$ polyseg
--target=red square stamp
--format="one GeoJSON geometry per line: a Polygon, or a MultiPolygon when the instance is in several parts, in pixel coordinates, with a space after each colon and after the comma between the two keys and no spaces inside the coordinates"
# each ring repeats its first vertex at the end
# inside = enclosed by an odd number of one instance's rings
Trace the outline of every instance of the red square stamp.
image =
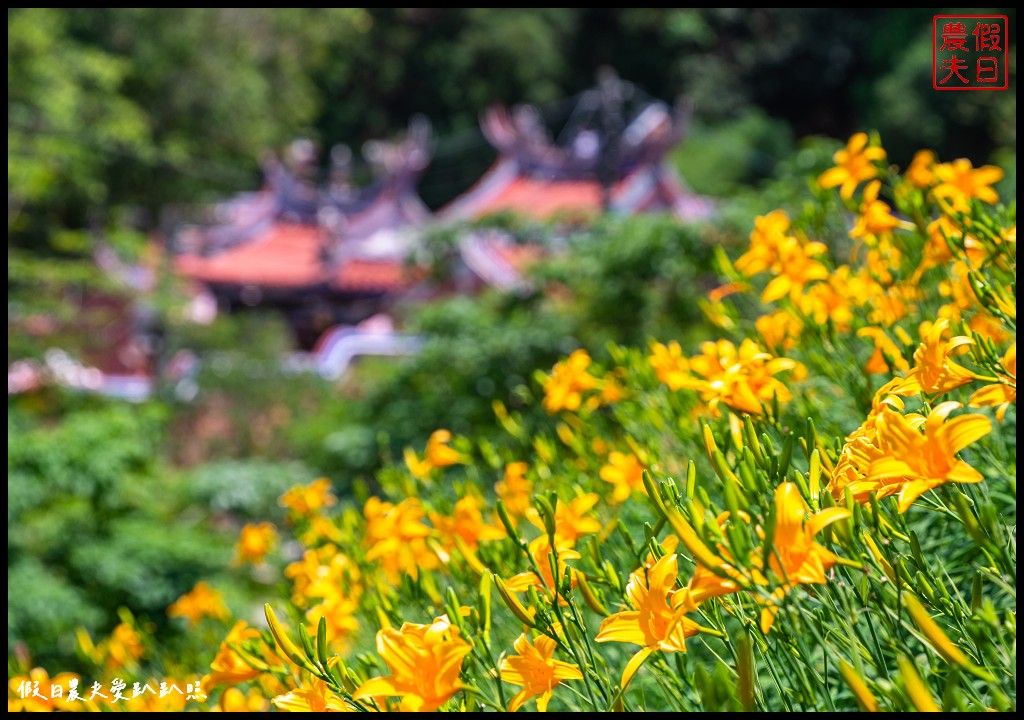
{"type": "Polygon", "coordinates": [[[938,90],[1006,90],[1008,86],[1008,18],[1004,15],[935,15],[933,21],[933,89],[938,90]]]}

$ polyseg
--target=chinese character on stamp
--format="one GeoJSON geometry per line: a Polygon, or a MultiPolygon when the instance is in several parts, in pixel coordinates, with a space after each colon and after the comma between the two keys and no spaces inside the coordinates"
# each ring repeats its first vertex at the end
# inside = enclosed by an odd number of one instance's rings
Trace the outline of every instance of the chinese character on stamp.
{"type": "Polygon", "coordinates": [[[1004,90],[1008,88],[1009,73],[1007,52],[1009,27],[1007,15],[936,15],[933,20],[933,87],[937,90],[1004,90]]]}

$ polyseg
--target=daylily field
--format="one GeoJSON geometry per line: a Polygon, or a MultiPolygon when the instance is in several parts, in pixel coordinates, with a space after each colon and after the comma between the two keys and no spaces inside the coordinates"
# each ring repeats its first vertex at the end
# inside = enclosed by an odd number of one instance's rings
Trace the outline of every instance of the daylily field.
{"type": "Polygon", "coordinates": [[[409,448],[352,497],[335,491],[329,479],[310,478],[279,497],[287,520],[249,522],[238,537],[232,573],[262,578],[265,604],[233,617],[215,583],[201,582],[167,609],[184,621],[195,652],[153,642],[146,624],[127,614],[109,637],[76,637],[77,653],[95,672],[80,676],[77,701],[66,698],[71,677],[30,663],[10,680],[9,709],[190,709],[324,711],[751,711],[1004,711],[1016,708],[1016,203],[995,193],[1002,170],[920,151],[902,171],[889,163],[879,138],[860,133],[835,155],[833,167],[811,181],[800,212],[767,211],[755,220],[745,249],[715,248],[719,283],[699,304],[714,331],[700,342],[662,336],[638,347],[611,344],[600,353],[577,350],[531,377],[534,399],[515,407],[494,403],[498,432],[458,435],[438,427],[424,447],[409,448]],[[135,671],[143,657],[162,673],[147,684],[135,671]],[[125,702],[112,702],[110,688],[123,677],[125,702]],[[18,694],[24,683],[39,682],[37,694],[18,694]]]}

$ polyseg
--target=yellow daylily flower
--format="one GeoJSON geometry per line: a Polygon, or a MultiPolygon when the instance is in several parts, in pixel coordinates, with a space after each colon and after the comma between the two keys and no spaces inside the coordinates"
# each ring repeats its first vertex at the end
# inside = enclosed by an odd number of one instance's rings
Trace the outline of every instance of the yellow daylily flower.
{"type": "MultiPolygon", "coordinates": [[[[576,497],[566,503],[558,499],[554,508],[555,532],[555,544],[558,549],[574,547],[581,536],[585,534],[596,533],[601,530],[601,523],[595,518],[587,515],[600,499],[596,493],[587,493],[576,497]]],[[[538,512],[531,508],[526,517],[536,526],[544,532],[545,526],[538,512]]]]}
{"type": "Polygon", "coordinates": [[[915,366],[910,370],[894,392],[907,397],[922,392],[929,394],[942,394],[975,380],[975,374],[953,361],[952,357],[958,349],[975,342],[967,336],[958,336],[946,341],[942,336],[949,326],[949,321],[943,318],[935,322],[923,333],[922,342],[914,353],[915,366]]]}
{"type": "Polygon", "coordinates": [[[424,511],[418,499],[410,497],[396,505],[372,496],[363,507],[367,523],[365,543],[369,548],[365,556],[366,561],[378,561],[389,581],[398,582],[404,573],[416,578],[420,569],[432,569],[439,566],[440,560],[425,541],[432,531],[423,521],[424,511]]]}
{"type": "Polygon", "coordinates": [[[391,671],[389,676],[367,679],[353,694],[353,698],[358,700],[382,696],[401,698],[400,711],[427,712],[436,710],[455,695],[463,686],[459,679],[464,658],[471,652],[472,646],[459,636],[459,630],[451,624],[447,616],[441,616],[428,625],[404,623],[400,629],[384,628],[377,633],[377,650],[391,671]]]}
{"type": "Polygon", "coordinates": [[[220,685],[234,685],[248,681],[259,676],[262,671],[254,668],[239,655],[234,648],[240,646],[248,640],[261,638],[261,633],[255,628],[249,627],[245,621],[239,621],[233,627],[225,639],[221,644],[215,657],[211,664],[211,673],[203,678],[203,687],[216,687],[220,685]]]}
{"type": "Polygon", "coordinates": [[[456,537],[470,550],[475,550],[481,541],[497,540],[505,537],[506,533],[501,526],[485,523],[477,498],[469,494],[457,502],[450,517],[436,513],[430,513],[431,521],[437,531],[446,542],[448,548],[454,547],[456,537]]]}
{"type": "Polygon", "coordinates": [[[779,248],[789,236],[790,222],[787,214],[781,210],[776,210],[766,215],[755,217],[754,228],[750,235],[750,247],[734,264],[736,270],[745,276],[750,277],[770,269],[777,268],[779,263],[779,248]]]}
{"type": "Polygon", "coordinates": [[[991,423],[987,417],[980,415],[963,415],[948,421],[950,413],[962,406],[959,402],[948,401],[935,406],[923,422],[914,422],[886,407],[877,421],[878,441],[882,455],[871,462],[866,479],[889,486],[884,494],[897,494],[899,512],[904,512],[920,495],[946,482],[978,483],[984,478],[975,468],[956,458],[956,454],[991,431],[991,423]],[[898,482],[898,488],[893,487],[893,482],[898,482]],[[918,430],[922,425],[924,432],[918,430]]]}
{"type": "Polygon", "coordinates": [[[857,133],[850,138],[846,146],[835,153],[834,158],[836,166],[823,173],[818,179],[819,186],[826,189],[841,185],[840,194],[843,199],[850,199],[859,183],[878,176],[878,168],[872,163],[885,159],[886,155],[885,150],[879,147],[869,147],[867,133],[857,133]]]}
{"type": "Polygon", "coordinates": [[[266,699],[257,689],[251,689],[247,694],[234,687],[228,687],[221,694],[218,705],[222,712],[266,712],[269,708],[269,704],[266,699]]]}
{"type": "Polygon", "coordinates": [[[602,467],[599,474],[601,479],[613,485],[612,503],[621,503],[628,500],[634,490],[643,491],[643,475],[644,467],[634,455],[614,451],[609,454],[608,463],[602,467]]]}
{"type": "Polygon", "coordinates": [[[999,382],[987,385],[974,392],[967,403],[971,407],[997,407],[996,414],[997,420],[1002,423],[1006,412],[1010,404],[1015,404],[1016,400],[1015,380],[1016,372],[1016,344],[1014,341],[1004,355],[1001,362],[1007,374],[999,373],[999,382]]]}
{"type": "Polygon", "coordinates": [[[999,167],[987,165],[974,169],[970,160],[962,158],[935,166],[934,171],[938,183],[932,192],[936,198],[947,202],[953,211],[966,212],[969,208],[969,201],[976,198],[990,205],[999,202],[998,194],[991,186],[1003,179],[1004,173],[999,167]]]}
{"type": "Polygon", "coordinates": [[[904,174],[904,178],[914,187],[921,189],[927,188],[933,184],[935,180],[935,175],[934,170],[937,160],[935,154],[930,150],[919,150],[915,154],[910,164],[904,174]]]}
{"type": "Polygon", "coordinates": [[[870,338],[874,344],[874,351],[864,368],[866,372],[873,374],[888,374],[894,369],[902,371],[910,370],[910,365],[903,356],[899,348],[886,333],[882,328],[871,326],[862,328],[857,331],[857,336],[870,338]]]}
{"type": "Polygon", "coordinates": [[[509,712],[516,712],[532,697],[537,697],[537,711],[545,712],[553,693],[553,688],[563,681],[572,680],[582,680],[583,676],[577,665],[553,659],[554,652],[557,646],[556,641],[546,636],[540,636],[531,644],[528,637],[524,632],[514,643],[516,655],[503,659],[499,667],[501,680],[524,688],[512,698],[508,708],[509,712]]]}
{"type": "Polygon", "coordinates": [[[293,712],[356,712],[354,708],[342,698],[333,693],[325,682],[315,677],[311,677],[307,685],[295,689],[288,693],[273,698],[272,702],[276,708],[282,711],[293,712]]]}
{"type": "Polygon", "coordinates": [[[794,483],[785,482],[778,486],[775,492],[775,523],[771,540],[772,550],[769,556],[768,568],[784,583],[773,592],[772,600],[762,609],[761,622],[761,631],[768,634],[778,610],[778,602],[791,590],[799,584],[823,584],[827,582],[826,572],[838,561],[838,557],[816,542],[814,538],[822,529],[835,522],[848,518],[851,514],[847,508],[833,507],[811,515],[807,504],[794,483]]]}
{"type": "Polygon", "coordinates": [[[331,482],[325,478],[321,478],[306,486],[297,486],[290,489],[281,496],[279,503],[282,507],[294,511],[300,515],[308,517],[318,513],[323,509],[337,504],[337,499],[331,491],[331,482]]]}
{"type": "Polygon", "coordinates": [[[191,591],[183,595],[168,607],[167,614],[171,617],[181,617],[186,618],[190,627],[195,627],[205,616],[223,620],[231,616],[224,603],[222,594],[218,591],[211,588],[207,582],[199,581],[191,591]]]}
{"type": "Polygon", "coordinates": [[[691,376],[688,360],[683,356],[681,347],[678,342],[673,341],[666,345],[659,343],[654,343],[651,347],[651,353],[648,360],[660,381],[667,385],[671,390],[677,390],[687,387],[693,387],[695,382],[691,376]]]}
{"type": "Polygon", "coordinates": [[[256,524],[252,523],[244,525],[241,530],[239,540],[236,546],[236,563],[240,564],[245,563],[259,564],[276,543],[277,534],[273,524],[266,522],[256,524]]]}
{"type": "Polygon", "coordinates": [[[556,413],[561,410],[578,411],[582,403],[583,393],[598,387],[598,379],[587,371],[592,361],[589,355],[584,349],[575,350],[567,359],[556,364],[544,385],[544,396],[543,404],[549,413],[556,413]]]}
{"type": "Polygon", "coordinates": [[[524,477],[529,467],[526,462],[513,462],[506,465],[504,479],[495,484],[495,492],[501,500],[509,514],[513,517],[523,517],[529,509],[533,490],[533,483],[524,477]]]}
{"type": "Polygon", "coordinates": [[[602,622],[595,640],[599,642],[621,642],[641,645],[642,649],[631,658],[623,672],[620,685],[625,690],[643,662],[655,651],[686,652],[685,640],[701,631],[699,624],[685,617],[687,609],[684,605],[686,594],[676,588],[678,569],[677,554],[671,553],[664,556],[648,570],[642,568],[632,574],[626,588],[627,597],[632,608],[611,615],[602,622]]]}

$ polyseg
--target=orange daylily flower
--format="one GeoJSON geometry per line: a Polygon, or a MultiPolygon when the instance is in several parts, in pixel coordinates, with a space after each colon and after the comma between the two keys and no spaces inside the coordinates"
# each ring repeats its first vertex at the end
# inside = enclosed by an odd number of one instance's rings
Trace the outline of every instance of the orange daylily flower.
{"type": "Polygon", "coordinates": [[[328,640],[332,642],[345,637],[358,628],[358,622],[355,615],[359,607],[359,601],[362,591],[359,568],[345,555],[337,551],[336,546],[326,546],[315,551],[307,551],[303,560],[292,564],[285,571],[286,576],[294,578],[293,602],[300,607],[306,607],[311,599],[320,600],[306,611],[306,618],[315,628],[322,616],[325,620],[328,640]]]}
{"type": "Polygon", "coordinates": [[[378,560],[390,582],[398,582],[404,573],[416,578],[420,569],[432,569],[438,567],[440,560],[427,544],[426,539],[431,533],[431,529],[423,523],[424,512],[418,498],[408,498],[397,505],[371,497],[364,506],[367,528],[365,543],[369,548],[364,559],[368,561],[378,560]]]}
{"type": "Polygon", "coordinates": [[[975,483],[984,479],[981,473],[955,456],[963,448],[988,434],[992,427],[989,419],[981,415],[963,415],[948,421],[953,410],[963,407],[959,402],[948,401],[935,406],[923,422],[913,421],[888,408],[884,408],[877,421],[878,445],[883,455],[872,461],[867,473],[867,480],[877,482],[881,490],[880,496],[897,494],[899,512],[904,512],[920,495],[946,482],[975,483]],[[924,433],[918,430],[923,425],[924,433]]]}
{"type": "Polygon", "coordinates": [[[513,517],[520,517],[526,514],[529,509],[533,490],[533,483],[525,478],[525,474],[528,469],[527,462],[513,462],[506,465],[504,479],[495,484],[495,492],[501,500],[509,514],[513,517]]]}
{"type": "Polygon", "coordinates": [[[293,487],[284,493],[278,503],[283,507],[304,516],[309,517],[318,513],[323,509],[335,505],[338,501],[331,491],[331,482],[325,478],[320,478],[309,485],[293,487]]]}
{"type": "Polygon", "coordinates": [[[195,627],[204,616],[222,620],[228,618],[230,614],[223,601],[223,597],[220,591],[212,589],[206,581],[199,581],[192,590],[181,597],[168,607],[167,614],[171,617],[182,617],[186,618],[190,627],[195,627]]]}
{"type": "Polygon", "coordinates": [[[915,154],[910,164],[904,174],[904,178],[913,186],[920,189],[926,188],[932,185],[935,180],[935,175],[934,170],[937,159],[933,151],[927,150],[919,150],[915,154]]]}
{"type": "MultiPolygon", "coordinates": [[[[510,591],[516,593],[528,591],[530,587],[535,587],[538,592],[549,597],[555,597],[556,581],[560,581],[564,576],[568,566],[567,561],[581,559],[581,554],[567,546],[560,546],[555,553],[555,572],[553,574],[549,555],[553,553],[547,535],[536,538],[529,546],[529,551],[541,575],[531,572],[520,573],[508,579],[506,586],[510,591]]],[[[570,568],[571,586],[576,586],[577,582],[575,571],[570,568]]],[[[560,604],[567,604],[564,599],[558,594],[560,604]]]]}
{"type": "Polygon", "coordinates": [[[881,327],[864,327],[857,331],[857,336],[870,338],[874,343],[875,348],[872,356],[865,366],[865,371],[874,374],[889,374],[893,368],[902,371],[906,371],[910,368],[909,364],[903,356],[899,347],[888,336],[881,327]]]}
{"type": "MultiPolygon", "coordinates": [[[[747,578],[735,566],[734,559],[724,545],[718,545],[717,550],[719,562],[717,568],[722,575],[712,571],[695,559],[696,567],[687,585],[680,591],[681,595],[678,606],[688,612],[694,611],[706,600],[737,592],[748,580],[760,585],[767,585],[767,580],[760,571],[761,558],[752,555],[752,567],[747,578]]],[[[715,520],[720,529],[724,529],[726,523],[731,520],[731,513],[727,511],[722,513],[715,520]]],[[[738,520],[749,524],[752,520],[745,511],[738,511],[738,520]]],[[[758,526],[757,533],[762,532],[758,526]]]]}
{"type": "Polygon", "coordinates": [[[285,576],[291,580],[293,585],[293,601],[298,605],[303,605],[306,597],[318,597],[324,588],[340,580],[339,575],[346,570],[349,563],[346,557],[340,553],[335,545],[326,545],[318,548],[306,550],[301,559],[289,564],[284,571],[285,576]]]}
{"type": "Polygon", "coordinates": [[[341,543],[343,539],[340,531],[334,519],[321,515],[314,515],[308,519],[308,525],[297,538],[306,547],[321,545],[324,540],[336,544],[341,543]]]}
{"type": "Polygon", "coordinates": [[[900,220],[892,214],[889,205],[877,199],[882,184],[877,180],[871,182],[865,189],[859,217],[854,227],[849,231],[850,237],[857,238],[878,237],[890,233],[896,228],[913,229],[913,224],[900,220]]]}
{"type": "Polygon", "coordinates": [[[459,463],[465,462],[463,456],[451,448],[447,445],[452,439],[452,435],[450,431],[444,429],[440,429],[433,432],[429,438],[426,447],[426,456],[428,461],[435,467],[444,467],[459,463]]]}
{"type": "Polygon", "coordinates": [[[950,247],[950,240],[957,240],[963,247],[963,256],[971,267],[979,267],[988,255],[986,248],[977,238],[969,234],[949,217],[943,215],[927,225],[928,241],[925,246],[922,260],[915,274],[915,278],[919,278],[924,271],[932,267],[945,265],[954,259],[953,253],[950,247]]]}
{"type": "Polygon", "coordinates": [[[934,172],[939,184],[932,191],[935,197],[948,202],[952,210],[966,212],[969,208],[969,200],[976,198],[988,204],[998,203],[998,194],[991,186],[1003,179],[1004,173],[999,167],[987,165],[974,169],[970,160],[962,158],[935,166],[934,172]]]}
{"type": "Polygon", "coordinates": [[[218,705],[222,712],[266,712],[269,708],[269,704],[256,688],[251,690],[247,694],[234,687],[228,687],[221,694],[218,705]]]}
{"type": "Polygon", "coordinates": [[[355,616],[359,609],[358,594],[353,597],[346,594],[341,589],[324,597],[320,603],[310,608],[305,615],[308,622],[314,627],[318,625],[321,618],[325,619],[326,633],[329,642],[333,643],[348,636],[359,627],[359,623],[355,616]]]}
{"type": "Polygon", "coordinates": [[[581,405],[583,393],[598,387],[598,379],[589,373],[587,369],[592,362],[588,353],[583,348],[575,351],[566,359],[556,364],[544,385],[544,396],[543,404],[549,413],[556,413],[561,410],[578,411],[581,405]]]}
{"type": "Polygon", "coordinates": [[[666,345],[659,343],[654,343],[651,347],[651,353],[648,360],[660,380],[672,390],[677,390],[687,387],[693,387],[695,383],[690,374],[689,364],[687,358],[683,356],[681,347],[678,342],[673,341],[666,345]]]}
{"type": "Polygon", "coordinates": [[[422,460],[412,448],[405,448],[403,455],[404,461],[412,476],[418,479],[426,479],[434,467],[425,456],[422,460]]]}
{"type": "Polygon", "coordinates": [[[687,610],[683,605],[686,595],[676,588],[678,569],[677,554],[669,553],[663,557],[649,570],[640,569],[632,574],[625,591],[632,609],[621,611],[608,617],[602,622],[595,640],[599,642],[623,642],[641,645],[642,649],[631,658],[623,672],[620,685],[625,690],[643,662],[655,651],[686,652],[685,639],[699,633],[701,628],[697,623],[685,617],[687,610]]]}
{"type": "Polygon", "coordinates": [[[904,409],[903,400],[892,393],[902,383],[902,378],[895,378],[884,385],[876,392],[872,400],[872,408],[862,425],[849,435],[833,470],[827,489],[837,501],[842,500],[847,492],[851,493],[856,502],[867,503],[872,492],[879,491],[878,483],[866,480],[868,468],[873,461],[882,456],[878,446],[877,420],[886,407],[900,411],[904,409]]]}
{"type": "Polygon", "coordinates": [[[879,147],[869,147],[867,133],[857,133],[849,139],[847,146],[835,153],[834,158],[836,166],[823,173],[818,179],[819,185],[827,189],[841,185],[840,194],[843,199],[850,199],[859,183],[877,176],[879,171],[873,163],[885,159],[886,155],[885,150],[879,147]]]}
{"type": "Polygon", "coordinates": [[[261,633],[255,628],[249,627],[245,621],[239,621],[233,627],[225,639],[221,644],[215,657],[211,664],[212,672],[203,678],[203,686],[215,687],[222,685],[234,685],[252,680],[260,675],[262,671],[255,669],[242,658],[238,654],[232,646],[240,647],[248,640],[260,639],[261,633]]]}
{"type": "Polygon", "coordinates": [[[764,289],[761,296],[763,302],[770,303],[788,295],[792,301],[797,302],[805,286],[816,280],[825,280],[829,278],[829,271],[820,261],[813,259],[827,250],[821,242],[802,243],[796,238],[786,238],[779,247],[779,258],[778,269],[775,276],[764,289]]]}
{"type": "Polygon", "coordinates": [[[404,452],[404,460],[412,475],[419,479],[426,479],[433,469],[467,462],[465,457],[447,445],[452,439],[452,433],[445,429],[438,429],[431,434],[427,441],[424,458],[421,460],[412,448],[407,448],[404,452]]]}
{"type": "Polygon", "coordinates": [[[718,304],[725,298],[736,293],[749,291],[751,287],[747,282],[730,282],[708,292],[708,300],[712,303],[718,304]]]}
{"type": "Polygon", "coordinates": [[[597,401],[596,406],[614,404],[626,397],[626,390],[617,380],[614,375],[609,374],[604,377],[600,385],[600,396],[591,399],[597,401]]]}
{"type": "MultiPolygon", "coordinates": [[[[851,514],[847,508],[829,508],[809,516],[810,510],[795,484],[787,482],[781,484],[775,491],[775,521],[768,567],[784,582],[773,594],[773,600],[777,601],[798,584],[823,584],[827,582],[826,572],[838,561],[838,557],[814,541],[814,537],[825,527],[835,522],[848,518],[851,514]]],[[[769,602],[762,611],[761,628],[763,633],[769,632],[778,609],[777,602],[769,602]]]]}
{"type": "Polygon", "coordinates": [[[974,373],[959,365],[951,359],[957,349],[974,342],[971,338],[964,336],[957,336],[948,341],[943,340],[942,336],[949,326],[948,320],[940,319],[923,333],[922,342],[914,353],[915,366],[910,370],[894,392],[900,395],[908,396],[923,392],[934,395],[944,393],[973,381],[976,377],[974,373]]]}
{"type": "Polygon", "coordinates": [[[427,712],[436,710],[455,695],[463,686],[459,679],[464,659],[473,647],[459,636],[459,630],[451,624],[447,616],[441,616],[428,625],[404,623],[400,629],[384,628],[377,633],[377,650],[391,671],[391,675],[367,680],[352,695],[357,700],[382,696],[396,696],[401,698],[400,710],[410,712],[427,712]]]}
{"type": "Polygon", "coordinates": [[[479,501],[473,496],[467,495],[456,503],[451,516],[446,516],[436,513],[431,513],[430,518],[435,528],[442,537],[448,540],[448,547],[454,546],[454,538],[458,538],[469,550],[475,550],[481,541],[497,540],[505,537],[506,533],[503,527],[487,524],[484,520],[480,510],[479,501]]]}
{"type": "MultiPolygon", "coordinates": [[[[130,623],[120,622],[114,629],[106,640],[101,644],[100,649],[106,656],[106,665],[108,669],[116,669],[135,664],[144,654],[145,650],[142,639],[138,631],[130,623]]],[[[219,609],[216,604],[220,597],[220,593],[215,591],[215,598],[210,607],[211,611],[224,614],[210,615],[219,619],[224,619],[230,615],[221,602],[219,609]]]]}
{"type": "Polygon", "coordinates": [[[737,271],[749,277],[779,266],[779,247],[789,238],[790,222],[787,214],[781,210],[776,210],[766,215],[755,217],[754,228],[750,235],[750,247],[734,264],[737,271]]]}
{"type": "Polygon", "coordinates": [[[968,405],[972,407],[986,407],[997,406],[996,416],[998,421],[1002,423],[1006,412],[1010,404],[1015,404],[1016,400],[1015,380],[1016,372],[1016,344],[1014,341],[1004,355],[1001,362],[1007,374],[999,373],[1000,382],[987,385],[974,392],[968,401],[968,405]]]}
{"type": "MultiPolygon", "coordinates": [[[[555,544],[558,549],[574,547],[579,537],[585,534],[600,532],[601,524],[597,519],[586,515],[599,501],[599,496],[594,493],[587,493],[574,498],[565,504],[560,498],[556,503],[554,516],[555,522],[555,544]]],[[[541,530],[545,530],[544,524],[536,510],[532,509],[527,513],[527,518],[541,530]]]]}
{"type": "Polygon", "coordinates": [[[256,524],[250,523],[243,526],[240,533],[240,537],[236,547],[236,564],[249,563],[259,564],[277,541],[277,534],[273,524],[266,522],[256,524]]]}
{"type": "Polygon", "coordinates": [[[791,349],[796,343],[799,338],[803,328],[803,323],[798,316],[787,310],[780,310],[760,317],[755,321],[755,326],[765,345],[769,349],[775,351],[782,351],[791,349]]]}
{"type": "MultiPolygon", "coordinates": [[[[148,713],[185,713],[186,699],[185,693],[171,691],[162,697],[156,692],[145,692],[137,698],[131,698],[130,704],[122,709],[133,712],[148,713]]],[[[155,678],[151,677],[141,682],[144,687],[148,686],[153,689],[160,688],[161,682],[155,678]]],[[[187,688],[188,682],[184,677],[181,681],[183,687],[187,688]]],[[[109,709],[114,710],[115,706],[109,709]]]]}
{"type": "Polygon", "coordinates": [[[635,489],[643,492],[643,475],[644,467],[634,455],[614,451],[609,454],[608,463],[601,468],[600,473],[601,479],[612,484],[614,488],[612,496],[612,502],[621,503],[627,500],[635,489]]]}
{"type": "Polygon", "coordinates": [[[308,684],[295,689],[285,694],[274,697],[272,701],[275,707],[282,711],[295,712],[356,712],[354,707],[331,691],[326,682],[315,677],[311,677],[308,684]]]}
{"type": "Polygon", "coordinates": [[[528,637],[524,632],[514,643],[516,655],[503,659],[499,667],[501,680],[524,688],[512,698],[508,708],[509,712],[516,712],[532,697],[537,697],[537,711],[545,712],[553,693],[553,688],[563,681],[572,680],[582,680],[583,676],[577,665],[553,659],[554,652],[557,646],[556,641],[546,636],[540,636],[531,644],[528,637]]]}
{"type": "Polygon", "coordinates": [[[773,395],[783,403],[791,397],[789,390],[775,375],[786,370],[802,372],[804,367],[793,360],[773,357],[748,338],[744,340],[738,348],[728,341],[706,342],[701,345],[702,354],[689,359],[691,370],[704,378],[698,387],[711,412],[717,414],[719,404],[723,403],[737,411],[752,414],[762,414],[761,402],[771,401],[773,395]]]}

